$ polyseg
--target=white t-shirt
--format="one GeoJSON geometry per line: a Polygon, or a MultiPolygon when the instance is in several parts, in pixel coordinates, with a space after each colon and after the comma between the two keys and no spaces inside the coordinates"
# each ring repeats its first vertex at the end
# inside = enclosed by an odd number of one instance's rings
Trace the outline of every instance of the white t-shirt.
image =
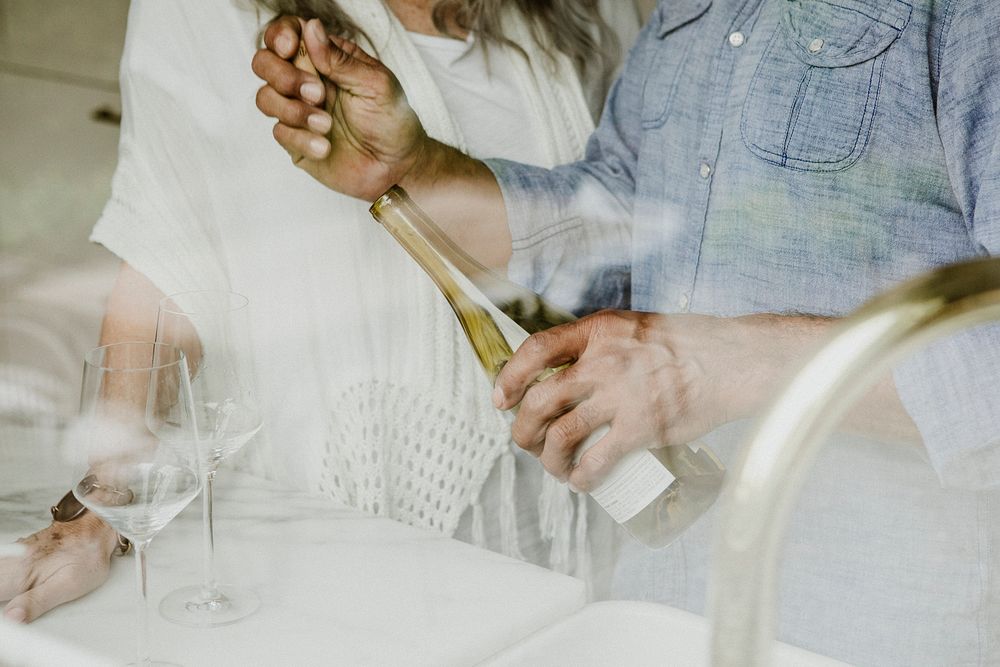
{"type": "Polygon", "coordinates": [[[532,164],[545,161],[540,149],[542,138],[538,120],[530,111],[531,107],[523,89],[513,77],[507,59],[520,56],[500,47],[487,48],[471,33],[466,40],[407,32],[441,91],[446,106],[465,136],[468,152],[473,156],[502,158],[532,164]]]}

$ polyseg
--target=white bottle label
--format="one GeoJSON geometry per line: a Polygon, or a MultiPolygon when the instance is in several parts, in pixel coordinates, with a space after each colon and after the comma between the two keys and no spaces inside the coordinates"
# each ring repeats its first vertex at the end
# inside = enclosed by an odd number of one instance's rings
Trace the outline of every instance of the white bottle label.
{"type": "Polygon", "coordinates": [[[671,485],[675,478],[649,450],[638,450],[628,454],[620,461],[601,485],[591,492],[592,497],[619,523],[624,523],[636,515],[671,485]]]}
{"type": "MultiPolygon", "coordinates": [[[[665,466],[648,450],[643,449],[631,452],[618,462],[605,479],[596,489],[592,490],[590,494],[616,522],[624,523],[636,515],[671,485],[675,478],[665,466]]],[[[577,459],[609,431],[609,427],[605,426],[592,433],[577,451],[577,459]]]]}

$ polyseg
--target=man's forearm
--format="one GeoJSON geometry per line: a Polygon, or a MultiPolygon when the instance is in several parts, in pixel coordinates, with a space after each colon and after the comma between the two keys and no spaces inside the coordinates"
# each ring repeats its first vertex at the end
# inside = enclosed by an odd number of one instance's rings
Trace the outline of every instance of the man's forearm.
{"type": "MultiPolygon", "coordinates": [[[[759,415],[775,398],[777,393],[820,347],[838,323],[838,319],[812,316],[760,314],[736,318],[730,321],[734,340],[745,340],[745,347],[735,346],[736,350],[748,357],[741,365],[736,358],[730,360],[734,367],[747,369],[726,383],[730,403],[736,410],[735,418],[759,415]]],[[[922,440],[918,430],[901,402],[891,373],[886,373],[849,411],[839,429],[880,440],[920,444],[922,440]]]]}
{"type": "Polygon", "coordinates": [[[456,244],[485,265],[492,268],[503,268],[511,257],[511,235],[508,227],[505,207],[501,191],[493,174],[485,164],[462,153],[458,150],[435,140],[428,140],[422,150],[422,155],[399,183],[417,203],[451,238],[456,244]]]}

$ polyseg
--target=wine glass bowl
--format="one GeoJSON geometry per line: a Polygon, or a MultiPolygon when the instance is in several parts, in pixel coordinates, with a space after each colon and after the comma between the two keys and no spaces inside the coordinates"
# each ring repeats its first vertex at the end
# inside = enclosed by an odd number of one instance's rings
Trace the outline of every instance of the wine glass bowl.
{"type": "Polygon", "coordinates": [[[208,466],[216,468],[224,460],[242,448],[261,427],[261,413],[256,400],[254,368],[249,340],[247,313],[250,301],[235,292],[215,290],[199,290],[170,295],[160,301],[157,320],[156,341],[179,346],[188,353],[195,413],[208,466]]]}
{"type": "Polygon", "coordinates": [[[257,432],[261,426],[260,414],[256,409],[229,399],[219,402],[195,403],[195,418],[204,435],[204,453],[206,464],[215,469],[226,459],[240,450],[257,432]]]}
{"type": "Polygon", "coordinates": [[[248,299],[236,293],[222,290],[200,290],[169,295],[160,301],[157,320],[156,341],[181,346],[189,355],[194,415],[199,434],[204,465],[204,580],[201,586],[189,586],[173,591],[160,602],[160,614],[174,623],[197,627],[211,627],[235,622],[254,612],[259,606],[259,597],[249,589],[217,583],[215,571],[213,513],[213,483],[220,463],[241,449],[261,429],[262,421],[255,390],[255,375],[248,326],[248,299]]]}
{"type": "Polygon", "coordinates": [[[111,475],[114,481],[109,483],[107,474],[91,474],[85,477],[74,487],[73,492],[77,499],[133,543],[149,541],[195,497],[200,489],[200,480],[197,472],[179,465],[145,463],[128,467],[127,471],[120,468],[111,475]]]}
{"type": "Polygon", "coordinates": [[[90,351],[85,358],[80,414],[76,422],[67,432],[68,439],[76,452],[75,463],[81,473],[73,491],[78,500],[126,537],[137,543],[149,541],[196,496],[200,488],[200,460],[203,456],[198,448],[186,359],[179,348],[164,344],[129,342],[103,346],[90,351]]]}

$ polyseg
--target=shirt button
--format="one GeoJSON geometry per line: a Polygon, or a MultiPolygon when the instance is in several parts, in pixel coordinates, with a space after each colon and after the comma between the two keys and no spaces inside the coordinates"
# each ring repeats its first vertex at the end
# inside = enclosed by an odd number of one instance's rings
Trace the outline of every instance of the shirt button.
{"type": "Polygon", "coordinates": [[[809,42],[807,48],[809,52],[814,54],[817,53],[823,49],[825,43],[822,38],[815,38],[809,42]]]}
{"type": "Polygon", "coordinates": [[[712,171],[711,167],[708,163],[702,162],[699,167],[699,174],[703,179],[707,179],[711,175],[712,171]]]}
{"type": "Polygon", "coordinates": [[[745,35],[739,31],[735,31],[728,36],[728,41],[731,46],[735,48],[741,47],[745,42],[745,35]]]}
{"type": "Polygon", "coordinates": [[[688,308],[689,302],[689,297],[687,293],[683,293],[678,300],[678,306],[683,310],[688,308]]]}

